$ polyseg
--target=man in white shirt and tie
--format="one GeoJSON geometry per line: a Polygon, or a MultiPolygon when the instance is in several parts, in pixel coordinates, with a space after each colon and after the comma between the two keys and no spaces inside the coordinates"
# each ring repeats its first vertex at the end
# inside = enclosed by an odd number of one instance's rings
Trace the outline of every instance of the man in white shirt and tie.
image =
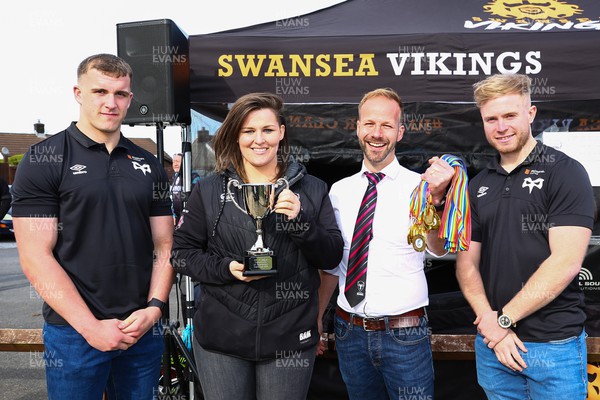
{"type": "MultiPolygon", "coordinates": [[[[448,186],[452,180],[454,169],[444,160],[434,157],[425,173],[419,174],[401,166],[395,157],[395,146],[403,137],[402,101],[393,89],[381,88],[365,94],[358,107],[357,135],[364,157],[361,171],[334,184],[331,189],[330,196],[339,226],[344,238],[344,257],[337,269],[321,273],[319,322],[337,284],[340,288],[335,319],[336,346],[341,373],[351,399],[367,400],[371,399],[406,398],[417,395],[424,399],[433,399],[433,366],[427,319],[424,309],[428,304],[428,290],[424,270],[424,253],[416,251],[407,240],[408,231],[412,224],[410,216],[410,196],[423,178],[428,182],[434,205],[441,206],[448,186]]],[[[444,239],[438,239],[438,230],[430,230],[426,240],[429,251],[439,255],[444,254],[444,239]]]]}

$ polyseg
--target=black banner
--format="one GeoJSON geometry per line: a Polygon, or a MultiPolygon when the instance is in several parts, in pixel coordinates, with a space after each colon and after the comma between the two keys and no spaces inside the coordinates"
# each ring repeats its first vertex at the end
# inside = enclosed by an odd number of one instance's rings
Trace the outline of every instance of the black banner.
{"type": "Polygon", "coordinates": [[[211,103],[230,103],[247,92],[268,91],[281,95],[287,103],[355,103],[366,92],[378,87],[390,86],[396,89],[407,102],[472,102],[472,84],[494,73],[526,73],[533,79],[533,99],[537,101],[554,101],[598,99],[600,88],[598,74],[600,39],[600,7],[597,2],[586,0],[566,2],[552,0],[544,3],[465,0],[459,8],[455,3],[427,0],[418,2],[402,0],[351,0],[319,12],[304,16],[216,34],[190,36],[191,98],[193,107],[211,103]]]}
{"type": "MultiPolygon", "coordinates": [[[[396,147],[396,154],[401,164],[412,170],[419,171],[426,169],[428,158],[446,153],[454,154],[464,159],[470,174],[476,173],[496,154],[485,138],[479,110],[472,104],[428,103],[406,103],[403,115],[405,134],[396,147]]],[[[285,109],[287,132],[291,147],[289,157],[307,164],[327,164],[331,166],[351,166],[357,169],[362,159],[362,154],[356,134],[356,123],[358,112],[356,104],[288,104],[285,109]]],[[[572,101],[570,102],[549,102],[537,103],[538,111],[532,129],[534,137],[550,127],[566,131],[600,131],[600,119],[596,101],[572,101]]]]}
{"type": "Polygon", "coordinates": [[[190,36],[190,74],[191,108],[218,120],[225,117],[229,105],[243,94],[266,90],[280,95],[285,99],[292,156],[331,178],[348,175],[348,168],[358,168],[362,157],[355,132],[357,105],[363,94],[377,87],[393,87],[405,102],[404,119],[406,134],[395,150],[401,164],[413,170],[423,169],[431,156],[450,152],[465,159],[470,174],[480,170],[493,154],[484,137],[480,116],[472,101],[472,84],[496,72],[527,73],[533,81],[532,98],[538,107],[538,114],[532,128],[535,136],[551,126],[563,131],[600,130],[600,80],[598,76],[600,61],[600,2],[589,0],[530,2],[516,1],[508,3],[497,0],[465,0],[459,3],[435,0],[350,0],[307,15],[220,33],[190,36]]]}

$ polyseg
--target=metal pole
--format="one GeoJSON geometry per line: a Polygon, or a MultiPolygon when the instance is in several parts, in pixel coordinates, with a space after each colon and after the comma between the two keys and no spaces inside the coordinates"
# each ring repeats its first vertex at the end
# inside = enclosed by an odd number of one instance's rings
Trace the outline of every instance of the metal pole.
{"type": "MultiPolygon", "coordinates": [[[[182,197],[184,208],[191,193],[192,187],[192,163],[191,146],[189,132],[187,125],[182,125],[182,153],[183,153],[181,170],[183,173],[183,184],[182,197]]],[[[183,305],[183,317],[185,320],[185,327],[189,326],[193,327],[194,301],[194,285],[190,277],[186,275],[183,277],[185,289],[185,301],[183,305]]],[[[189,389],[190,399],[193,400],[195,396],[194,379],[193,373],[189,383],[189,389]]],[[[195,370],[195,365],[188,368],[195,370]]],[[[194,362],[194,360],[189,360],[190,364],[194,362]]],[[[193,333],[191,339],[193,342],[193,333]]]]}
{"type": "Polygon", "coordinates": [[[158,151],[157,157],[160,164],[164,166],[164,142],[163,133],[164,127],[163,122],[157,122],[156,125],[157,153],[158,151]]]}

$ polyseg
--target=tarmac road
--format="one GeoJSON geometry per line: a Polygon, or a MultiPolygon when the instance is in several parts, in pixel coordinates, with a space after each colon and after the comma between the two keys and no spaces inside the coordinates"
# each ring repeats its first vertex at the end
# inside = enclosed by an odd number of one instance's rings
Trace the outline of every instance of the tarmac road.
{"type": "MultiPolygon", "coordinates": [[[[22,273],[18,258],[18,254],[14,240],[4,239],[0,241],[0,328],[41,328],[43,324],[41,312],[42,301],[22,273]]],[[[33,352],[0,352],[0,398],[9,400],[26,399],[47,399],[44,364],[41,353],[33,352]]]]}
{"type": "MultiPolygon", "coordinates": [[[[43,319],[41,312],[43,302],[22,272],[18,257],[18,253],[14,239],[0,238],[0,328],[42,329],[43,319]]],[[[30,400],[47,399],[47,395],[44,364],[42,352],[0,352],[0,400],[30,400]]],[[[175,316],[176,304],[175,289],[171,293],[170,302],[171,316],[175,316]]]]}

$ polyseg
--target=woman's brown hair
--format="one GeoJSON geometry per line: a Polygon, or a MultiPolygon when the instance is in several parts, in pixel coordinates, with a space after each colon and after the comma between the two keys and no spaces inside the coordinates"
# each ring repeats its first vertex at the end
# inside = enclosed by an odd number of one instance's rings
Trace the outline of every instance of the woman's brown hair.
{"type": "MultiPolygon", "coordinates": [[[[280,125],[285,125],[285,119],[283,115],[283,101],[280,96],[270,93],[265,92],[261,93],[252,93],[242,96],[234,103],[216,134],[213,142],[216,160],[215,171],[220,173],[225,171],[231,164],[240,178],[247,183],[247,177],[244,168],[241,152],[239,147],[238,140],[244,121],[251,112],[262,109],[271,109],[277,117],[280,125]]],[[[287,169],[287,157],[281,156],[289,153],[288,148],[287,131],[283,138],[279,143],[277,154],[277,178],[282,177],[287,169]]]]}

